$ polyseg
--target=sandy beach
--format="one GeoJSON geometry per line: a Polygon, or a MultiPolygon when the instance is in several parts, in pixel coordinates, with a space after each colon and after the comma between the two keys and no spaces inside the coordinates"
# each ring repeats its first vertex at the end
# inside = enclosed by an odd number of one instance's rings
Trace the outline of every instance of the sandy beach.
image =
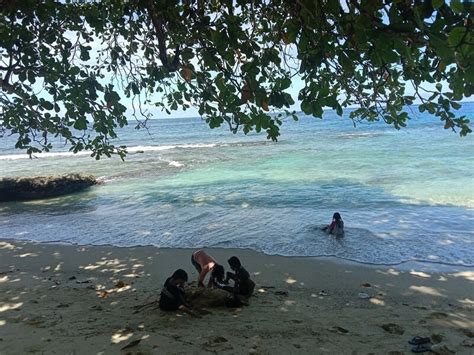
{"type": "Polygon", "coordinates": [[[236,309],[222,308],[197,309],[200,318],[181,313],[165,313],[154,307],[163,283],[176,268],[185,268],[193,282],[198,277],[190,262],[191,250],[147,247],[124,248],[38,244],[4,240],[0,242],[0,354],[195,354],[204,353],[243,354],[288,354],[292,353],[327,354],[407,354],[412,352],[408,341],[415,336],[431,337],[436,353],[474,354],[474,271],[469,269],[440,272],[422,271],[417,267],[374,267],[329,259],[270,256],[248,250],[222,249],[205,249],[227,268],[226,260],[233,255],[238,255],[257,284],[255,295],[248,306],[236,309]]]}

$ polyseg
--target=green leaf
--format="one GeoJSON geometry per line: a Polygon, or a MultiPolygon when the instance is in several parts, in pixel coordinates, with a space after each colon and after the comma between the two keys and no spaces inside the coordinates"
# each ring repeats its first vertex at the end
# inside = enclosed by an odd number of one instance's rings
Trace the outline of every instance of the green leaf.
{"type": "Polygon", "coordinates": [[[450,103],[453,108],[457,110],[461,108],[462,107],[461,104],[457,103],[458,102],[451,101],[450,103]]]}
{"type": "Polygon", "coordinates": [[[54,107],[53,103],[52,103],[48,101],[43,101],[42,103],[41,101],[41,106],[47,110],[52,110],[54,107]]]}
{"type": "Polygon", "coordinates": [[[290,79],[286,77],[287,78],[282,79],[280,87],[280,91],[281,89],[282,91],[290,87],[291,85],[291,79],[290,79]]]}
{"type": "Polygon", "coordinates": [[[313,116],[320,118],[322,118],[323,114],[323,109],[321,105],[318,101],[313,101],[311,107],[312,105],[312,110],[313,116]]]}
{"type": "Polygon", "coordinates": [[[77,76],[80,72],[80,68],[76,66],[72,66],[69,72],[70,77],[71,76],[77,76]]]}
{"type": "Polygon", "coordinates": [[[308,115],[312,114],[312,106],[310,101],[308,100],[303,100],[301,104],[301,109],[304,113],[308,115]]]}
{"type": "Polygon", "coordinates": [[[341,53],[339,56],[339,61],[344,70],[345,71],[349,74],[352,74],[354,71],[353,63],[345,53],[341,53]]]}
{"type": "Polygon", "coordinates": [[[464,11],[464,7],[463,3],[459,0],[451,0],[450,5],[451,9],[455,12],[460,13],[464,11]]]}
{"type": "Polygon", "coordinates": [[[391,50],[386,50],[380,53],[386,64],[387,63],[395,63],[399,61],[399,56],[395,51],[391,50]]]}
{"type": "Polygon", "coordinates": [[[80,59],[84,61],[88,61],[90,59],[89,50],[92,48],[88,46],[82,46],[81,44],[80,49],[80,59]]]}
{"type": "Polygon", "coordinates": [[[460,45],[463,42],[461,42],[467,30],[463,27],[454,27],[449,34],[448,38],[448,42],[451,46],[455,47],[460,45]]]}
{"type": "Polygon", "coordinates": [[[27,73],[28,81],[32,84],[34,84],[36,81],[35,75],[33,71],[31,70],[27,71],[27,73]]]}
{"type": "Polygon", "coordinates": [[[135,82],[132,82],[131,85],[131,87],[133,94],[138,95],[140,94],[140,91],[138,87],[135,82]]]}
{"type": "Polygon", "coordinates": [[[78,130],[85,130],[87,127],[87,121],[84,117],[80,117],[82,118],[77,119],[74,124],[74,128],[78,130]]]}
{"type": "Polygon", "coordinates": [[[444,4],[444,0],[432,0],[432,5],[434,9],[438,9],[440,7],[444,4]]]}

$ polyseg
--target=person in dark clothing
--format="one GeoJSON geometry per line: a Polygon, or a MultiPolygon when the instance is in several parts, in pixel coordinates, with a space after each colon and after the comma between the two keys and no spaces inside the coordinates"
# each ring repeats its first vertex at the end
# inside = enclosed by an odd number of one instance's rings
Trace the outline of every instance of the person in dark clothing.
{"type": "Polygon", "coordinates": [[[173,275],[166,280],[163,288],[160,295],[159,306],[160,310],[171,311],[175,311],[179,309],[183,309],[186,310],[187,306],[185,301],[185,297],[184,284],[188,280],[188,276],[186,272],[181,269],[177,269],[173,274],[173,275]]]}
{"type": "Polygon", "coordinates": [[[219,265],[215,265],[215,266],[211,272],[211,274],[209,282],[210,287],[218,288],[218,285],[223,283],[224,281],[225,271],[223,266],[218,264],[219,265]]]}
{"type": "Polygon", "coordinates": [[[234,281],[234,286],[226,286],[220,287],[227,291],[232,292],[235,296],[239,296],[250,297],[253,292],[255,287],[255,283],[250,279],[250,274],[243,268],[239,259],[235,255],[228,260],[230,267],[235,273],[227,272],[226,278],[223,283],[228,283],[229,279],[234,281]]]}
{"type": "Polygon", "coordinates": [[[331,224],[325,226],[322,230],[337,237],[343,237],[344,235],[344,223],[340,214],[340,213],[337,212],[333,214],[333,218],[331,224]]]}

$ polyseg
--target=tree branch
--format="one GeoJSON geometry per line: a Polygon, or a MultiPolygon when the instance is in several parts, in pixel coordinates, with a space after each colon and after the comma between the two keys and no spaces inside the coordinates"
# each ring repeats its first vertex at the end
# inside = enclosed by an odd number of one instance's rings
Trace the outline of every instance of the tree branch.
{"type": "Polygon", "coordinates": [[[160,12],[156,8],[153,0],[146,0],[146,7],[150,16],[153,26],[155,30],[158,41],[159,57],[164,67],[168,69],[171,72],[176,71],[179,67],[179,61],[178,57],[180,52],[178,47],[174,58],[170,64],[167,54],[166,41],[166,36],[164,31],[163,20],[160,12]]]}

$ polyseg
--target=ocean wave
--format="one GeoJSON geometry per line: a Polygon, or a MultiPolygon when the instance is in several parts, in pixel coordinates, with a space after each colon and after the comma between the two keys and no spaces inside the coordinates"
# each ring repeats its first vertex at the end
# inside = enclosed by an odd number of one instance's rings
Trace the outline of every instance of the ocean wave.
{"type": "MultiPolygon", "coordinates": [[[[137,154],[145,152],[161,151],[165,151],[175,149],[191,149],[206,148],[210,148],[218,146],[224,146],[228,144],[204,143],[198,143],[196,144],[180,144],[172,145],[150,146],[132,146],[127,148],[127,152],[130,154],[137,154]]],[[[75,153],[67,151],[68,152],[49,152],[39,153],[32,156],[32,159],[45,158],[63,157],[82,156],[90,155],[92,153],[89,151],[83,151],[75,153]]],[[[0,160],[11,160],[30,159],[30,156],[26,154],[10,154],[0,155],[0,160]]]]}
{"type": "Polygon", "coordinates": [[[169,166],[176,167],[182,167],[185,165],[176,161],[170,161],[169,164],[169,166]]]}
{"type": "Polygon", "coordinates": [[[343,133],[339,135],[342,138],[346,139],[350,139],[365,138],[379,136],[383,134],[382,132],[359,132],[355,133],[343,133]]]}
{"type": "Polygon", "coordinates": [[[195,144],[179,144],[173,145],[151,146],[136,146],[128,147],[127,150],[128,153],[139,153],[146,152],[163,151],[175,149],[190,149],[207,148],[211,148],[219,146],[224,146],[228,144],[208,143],[197,143],[195,144]]]}
{"type": "MultiPolygon", "coordinates": [[[[48,158],[60,157],[83,156],[89,155],[92,153],[89,151],[82,151],[77,153],[69,152],[48,152],[44,153],[34,154],[31,157],[31,159],[48,158]]],[[[30,159],[29,155],[25,153],[23,154],[12,154],[0,155],[0,160],[17,160],[30,159]]]]}
{"type": "MultiPolygon", "coordinates": [[[[133,146],[127,147],[127,153],[131,155],[149,152],[154,152],[167,151],[175,149],[195,149],[206,148],[223,147],[236,145],[237,146],[257,144],[261,142],[251,142],[247,143],[237,142],[235,143],[204,143],[186,144],[164,145],[133,146]]],[[[82,156],[86,156],[92,153],[89,151],[83,151],[75,153],[67,151],[63,151],[61,152],[45,152],[36,154],[31,157],[33,159],[65,157],[82,156]]],[[[0,155],[0,160],[13,160],[30,159],[30,156],[25,153],[23,154],[8,154],[0,155]]],[[[179,166],[175,164],[181,164],[176,162],[171,165],[174,166],[179,166]]]]}

